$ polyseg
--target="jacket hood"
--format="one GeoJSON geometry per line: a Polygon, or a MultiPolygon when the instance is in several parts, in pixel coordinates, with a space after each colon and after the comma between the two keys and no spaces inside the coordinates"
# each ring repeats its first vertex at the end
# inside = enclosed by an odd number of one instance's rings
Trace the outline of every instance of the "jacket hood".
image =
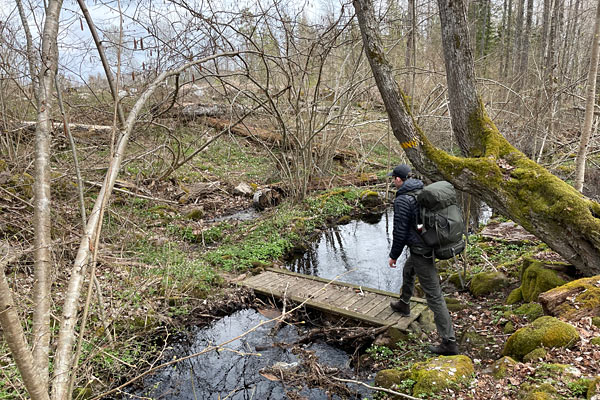
{"type": "Polygon", "coordinates": [[[404,194],[411,192],[415,190],[421,189],[425,186],[424,185],[422,181],[414,178],[410,178],[396,191],[396,196],[404,194]]]}

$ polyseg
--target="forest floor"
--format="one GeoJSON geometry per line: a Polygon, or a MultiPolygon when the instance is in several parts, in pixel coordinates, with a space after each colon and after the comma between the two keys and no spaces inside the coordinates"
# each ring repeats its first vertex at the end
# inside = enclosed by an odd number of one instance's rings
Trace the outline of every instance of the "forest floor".
{"type": "MultiPolygon", "coordinates": [[[[248,218],[244,215],[252,209],[252,197],[234,193],[238,183],[247,183],[256,188],[271,187],[280,180],[270,156],[272,149],[265,149],[244,138],[225,136],[165,180],[156,179],[165,169],[165,154],[158,151],[161,147],[189,145],[183,154],[194,148],[199,125],[186,130],[176,144],[155,131],[134,137],[115,192],[103,222],[103,233],[97,257],[97,275],[104,303],[93,301],[81,358],[76,393],[83,397],[107,392],[159,363],[165,348],[175,335],[184,334],[190,326],[203,326],[240,308],[256,307],[260,304],[253,296],[234,285],[240,275],[271,265],[277,265],[292,252],[301,251],[304,245],[323,229],[364,211],[359,196],[366,188],[383,191],[386,171],[376,166],[403,162],[401,152],[376,143],[371,150],[370,163],[337,164],[337,173],[375,174],[382,179],[377,187],[338,187],[312,193],[300,204],[284,198],[280,204],[248,218]]],[[[547,370],[552,362],[577,366],[583,378],[600,375],[600,347],[590,345],[588,338],[600,334],[588,319],[573,322],[583,339],[570,350],[549,350],[544,360],[519,364],[504,378],[497,380],[490,375],[490,365],[499,358],[508,335],[504,333],[505,313],[513,308],[504,303],[509,291],[518,285],[518,258],[540,245],[528,243],[516,245],[499,240],[480,240],[474,236],[467,256],[469,273],[500,269],[511,277],[511,287],[479,299],[448,285],[446,294],[468,307],[452,313],[462,353],[470,357],[475,365],[475,376],[469,385],[433,395],[428,398],[517,399],[524,383],[554,379],[547,370]]],[[[24,137],[21,157],[0,163],[1,237],[13,246],[23,248],[23,257],[5,268],[26,325],[30,319],[33,263],[32,192],[32,137],[24,137]]],[[[56,242],[53,293],[54,315],[60,315],[59,306],[80,237],[81,219],[77,205],[78,197],[70,151],[64,138],[56,138],[53,153],[53,238],[56,242]]],[[[359,350],[355,356],[356,375],[368,380],[382,368],[405,368],[432,356],[425,350],[436,334],[411,335],[403,342],[391,347],[371,342],[373,332],[361,327],[347,327],[323,334],[322,339],[331,343],[342,342],[347,350],[359,350]],[[364,334],[364,340],[356,341],[357,334],[364,334]]],[[[84,197],[88,213],[97,195],[109,153],[103,136],[83,136],[77,138],[86,183],[84,197]]],[[[316,385],[344,397],[350,394],[335,378],[335,371],[327,371],[306,354],[304,368],[298,374],[284,378],[302,385],[316,385]]],[[[3,341],[0,345],[0,398],[27,398],[6,345],[3,341]]],[[[581,385],[576,382],[557,388],[561,398],[583,398],[581,385]]],[[[510,318],[517,329],[529,323],[528,319],[513,314],[510,318]]],[[[291,392],[289,398],[301,398],[291,392]]]]}

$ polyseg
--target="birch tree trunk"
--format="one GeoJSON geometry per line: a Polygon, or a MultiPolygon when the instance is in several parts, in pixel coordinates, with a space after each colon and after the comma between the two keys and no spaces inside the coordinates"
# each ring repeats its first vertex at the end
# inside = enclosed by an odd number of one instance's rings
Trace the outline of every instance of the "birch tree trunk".
{"type": "Polygon", "coordinates": [[[421,129],[417,126],[403,100],[403,95],[393,78],[391,67],[383,50],[371,0],[354,0],[353,4],[357,15],[367,57],[390,119],[392,130],[411,162],[420,172],[434,180],[443,179],[451,181],[458,189],[474,194],[545,242],[585,275],[600,274],[600,205],[584,197],[573,188],[527,157],[508,143],[487,115],[475,89],[472,57],[469,47],[464,4],[460,1],[438,0],[449,93],[453,127],[462,149],[469,156],[464,158],[452,156],[433,146],[421,129]]]}
{"type": "Polygon", "coordinates": [[[51,131],[52,94],[58,62],[58,53],[57,40],[60,12],[62,5],[62,0],[53,0],[48,2],[42,36],[42,44],[37,93],[37,122],[35,136],[35,172],[34,195],[34,212],[33,223],[35,232],[34,275],[34,288],[33,295],[34,307],[32,329],[32,342],[33,358],[38,371],[41,384],[48,390],[49,372],[50,320],[52,260],[51,247],[52,242],[51,235],[50,151],[51,131]]]}
{"type": "Polygon", "coordinates": [[[584,124],[582,132],[578,151],[575,164],[576,164],[575,181],[574,188],[582,193],[584,181],[586,165],[587,151],[591,134],[594,116],[594,109],[596,93],[596,86],[598,67],[600,36],[600,1],[597,5],[595,22],[594,23],[594,32],[592,38],[590,64],[588,78],[586,88],[586,103],[584,120],[584,124]]]}

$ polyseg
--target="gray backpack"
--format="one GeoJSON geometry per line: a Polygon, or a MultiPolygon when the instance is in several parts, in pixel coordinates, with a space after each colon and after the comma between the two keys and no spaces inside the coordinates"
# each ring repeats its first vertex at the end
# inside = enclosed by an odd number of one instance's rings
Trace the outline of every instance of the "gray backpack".
{"type": "Polygon", "coordinates": [[[452,184],[446,181],[438,181],[427,186],[413,194],[420,208],[420,216],[417,224],[423,225],[417,229],[420,233],[422,238],[427,246],[433,249],[435,257],[442,260],[449,259],[463,252],[466,246],[464,235],[465,229],[461,211],[457,204],[456,192],[452,184]]]}

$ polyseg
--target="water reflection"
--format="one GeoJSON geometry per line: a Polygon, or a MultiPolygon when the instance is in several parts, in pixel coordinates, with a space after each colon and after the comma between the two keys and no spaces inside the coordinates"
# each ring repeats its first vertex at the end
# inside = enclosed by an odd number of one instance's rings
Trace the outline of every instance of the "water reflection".
{"type": "Polygon", "coordinates": [[[394,292],[398,292],[402,282],[401,272],[407,256],[405,251],[398,260],[398,268],[392,270],[388,265],[388,255],[392,245],[393,210],[390,209],[377,217],[368,221],[357,220],[344,225],[335,226],[324,232],[319,240],[313,244],[310,249],[300,256],[287,264],[287,268],[295,272],[331,279],[339,276],[338,281],[394,292]]]}
{"type": "MultiPolygon", "coordinates": [[[[274,323],[265,324],[241,338],[239,336],[257,326],[260,322],[269,319],[252,309],[237,312],[214,323],[207,328],[195,331],[193,335],[192,344],[175,344],[170,352],[165,357],[166,361],[174,356],[180,357],[200,352],[208,346],[222,343],[238,337],[219,351],[210,352],[163,369],[144,381],[145,389],[135,393],[140,398],[188,400],[197,399],[255,399],[276,400],[287,398],[286,390],[297,391],[293,388],[286,388],[278,381],[272,381],[260,375],[259,370],[279,362],[290,364],[299,360],[288,348],[272,345],[276,343],[292,343],[298,339],[297,327],[286,325],[274,336],[269,335],[274,323]]],[[[350,358],[345,352],[322,343],[314,343],[306,348],[313,351],[321,363],[350,372],[350,358]]],[[[328,395],[321,390],[305,388],[299,391],[299,395],[312,399],[329,399],[328,395]]],[[[367,394],[369,390],[358,390],[357,400],[367,394]]]]}

